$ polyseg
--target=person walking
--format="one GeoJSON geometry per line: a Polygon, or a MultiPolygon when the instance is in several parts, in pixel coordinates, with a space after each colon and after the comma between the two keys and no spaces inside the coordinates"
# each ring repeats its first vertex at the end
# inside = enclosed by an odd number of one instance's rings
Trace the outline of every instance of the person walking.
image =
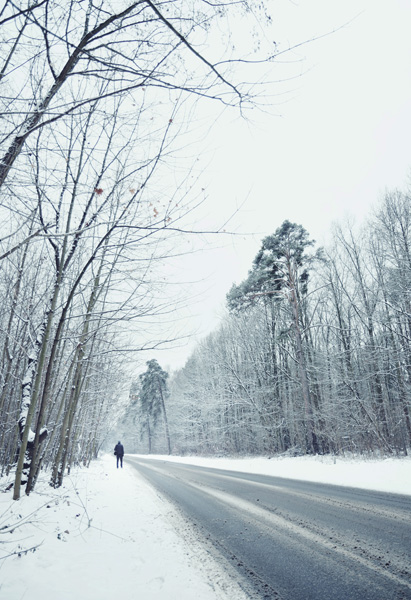
{"type": "Polygon", "coordinates": [[[121,465],[121,468],[123,468],[123,464],[124,448],[120,441],[119,440],[114,449],[114,454],[116,455],[117,461],[117,468],[119,468],[119,461],[121,465]]]}

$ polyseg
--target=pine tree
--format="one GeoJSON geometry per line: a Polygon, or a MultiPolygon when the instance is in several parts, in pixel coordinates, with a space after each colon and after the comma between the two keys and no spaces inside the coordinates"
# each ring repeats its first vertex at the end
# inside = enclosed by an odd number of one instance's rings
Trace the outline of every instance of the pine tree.
{"type": "Polygon", "coordinates": [[[319,450],[319,446],[315,428],[313,406],[310,389],[306,355],[304,345],[305,339],[301,308],[302,302],[306,294],[309,276],[309,268],[315,257],[306,251],[315,243],[309,237],[308,232],[300,225],[294,224],[286,220],[274,234],[263,239],[262,246],[255,258],[247,279],[238,286],[233,286],[227,296],[228,306],[231,311],[240,311],[258,302],[265,301],[286,302],[290,310],[290,322],[295,348],[295,357],[298,367],[298,371],[302,394],[304,400],[307,437],[307,451],[317,454],[319,450]]]}
{"type": "Polygon", "coordinates": [[[148,368],[146,372],[140,375],[141,386],[140,395],[140,401],[141,409],[145,419],[145,424],[148,436],[149,453],[151,454],[153,429],[157,427],[160,415],[162,415],[164,422],[165,432],[168,454],[171,454],[171,443],[165,403],[168,393],[167,383],[168,373],[162,369],[156,360],[152,359],[146,363],[148,368]]]}

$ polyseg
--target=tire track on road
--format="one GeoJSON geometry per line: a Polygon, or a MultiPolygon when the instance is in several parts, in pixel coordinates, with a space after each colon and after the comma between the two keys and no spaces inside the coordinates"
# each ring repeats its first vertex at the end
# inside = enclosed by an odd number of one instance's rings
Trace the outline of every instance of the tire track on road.
{"type": "Polygon", "coordinates": [[[411,590],[409,563],[396,557],[387,559],[369,549],[364,541],[358,542],[361,546],[350,546],[349,540],[338,539],[333,531],[317,528],[310,522],[303,521],[302,519],[296,520],[288,514],[281,513],[262,506],[258,506],[252,502],[213,488],[187,481],[186,484],[205,493],[226,504],[236,511],[246,513],[247,517],[275,529],[277,532],[281,531],[288,536],[293,535],[297,542],[301,538],[312,544],[317,544],[332,553],[336,553],[349,560],[358,563],[401,586],[404,586],[411,590]]]}

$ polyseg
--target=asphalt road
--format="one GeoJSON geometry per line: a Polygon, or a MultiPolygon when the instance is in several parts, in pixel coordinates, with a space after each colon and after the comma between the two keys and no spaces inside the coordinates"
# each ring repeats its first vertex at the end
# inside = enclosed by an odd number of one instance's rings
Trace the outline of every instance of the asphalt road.
{"type": "Polygon", "coordinates": [[[244,473],[207,468],[164,461],[127,457],[126,462],[134,467],[162,494],[173,502],[198,531],[198,537],[218,550],[221,560],[230,562],[230,568],[234,567],[246,589],[250,590],[250,597],[276,600],[411,600],[411,497],[244,473]]]}

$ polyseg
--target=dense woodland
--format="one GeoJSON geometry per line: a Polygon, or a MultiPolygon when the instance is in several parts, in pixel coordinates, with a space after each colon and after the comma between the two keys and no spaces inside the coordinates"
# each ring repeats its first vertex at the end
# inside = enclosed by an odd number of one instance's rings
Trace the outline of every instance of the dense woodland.
{"type": "MultiPolygon", "coordinates": [[[[397,191],[386,195],[362,229],[349,224],[335,227],[332,243],[326,248],[318,249],[302,226],[286,222],[263,241],[246,280],[232,287],[227,296],[227,315],[219,329],[203,340],[182,369],[174,374],[168,388],[167,411],[172,450],[176,453],[239,454],[379,452],[383,454],[407,454],[411,446],[411,200],[407,193],[397,191]]],[[[149,448],[157,452],[167,452],[163,421],[157,417],[149,448]]],[[[142,431],[138,450],[148,451],[146,426],[142,431]]],[[[137,423],[147,416],[146,404],[141,406],[137,423]]]]}
{"type": "MultiPolygon", "coordinates": [[[[252,11],[247,1],[219,4],[195,0],[172,0],[166,3],[115,1],[6,0],[0,11],[0,474],[13,474],[13,498],[32,491],[42,469],[53,486],[60,486],[72,464],[88,464],[96,455],[121,413],[121,396],[128,385],[129,361],[137,364],[140,350],[154,349],[165,340],[153,336],[151,325],[159,313],[172,311],[171,300],[158,276],[158,264],[179,248],[182,236],[193,235],[193,214],[202,197],[201,186],[188,170],[183,139],[199,101],[244,112],[260,91],[250,70],[276,56],[264,49],[264,36],[255,38],[251,23],[263,28],[269,21],[258,2],[252,11]],[[235,35],[220,35],[244,17],[248,27],[241,28],[242,48],[236,61],[235,35]],[[245,48],[244,32],[250,32],[250,48],[245,48]]],[[[286,222],[264,240],[245,281],[233,286],[227,297],[228,314],[218,330],[202,341],[183,369],[170,377],[153,358],[132,387],[121,430],[127,451],[198,453],[316,453],[377,450],[386,453],[405,453],[410,449],[411,227],[410,200],[408,193],[390,193],[362,232],[346,226],[336,229],[332,246],[318,250],[302,226],[286,222]]]]}
{"type": "MultiPolygon", "coordinates": [[[[198,102],[216,103],[237,111],[253,101],[248,92],[251,84],[242,84],[237,75],[232,39],[208,41],[214,25],[228,32],[227,20],[233,12],[236,19],[252,16],[262,27],[266,18],[250,11],[246,0],[232,4],[177,0],[165,3],[118,1],[6,0],[0,9],[0,357],[0,474],[14,473],[13,497],[33,490],[40,470],[48,468],[51,486],[59,486],[71,464],[88,463],[96,454],[118,413],[117,403],[123,389],[125,364],[145,348],[155,347],[163,340],[150,338],[146,324],[161,310],[165,295],[158,280],[155,267],[178,245],[180,236],[192,232],[191,214],[200,200],[200,187],[187,166],[187,153],[179,159],[177,140],[188,128],[198,102]]],[[[249,52],[259,51],[253,39],[249,52]]]]}

